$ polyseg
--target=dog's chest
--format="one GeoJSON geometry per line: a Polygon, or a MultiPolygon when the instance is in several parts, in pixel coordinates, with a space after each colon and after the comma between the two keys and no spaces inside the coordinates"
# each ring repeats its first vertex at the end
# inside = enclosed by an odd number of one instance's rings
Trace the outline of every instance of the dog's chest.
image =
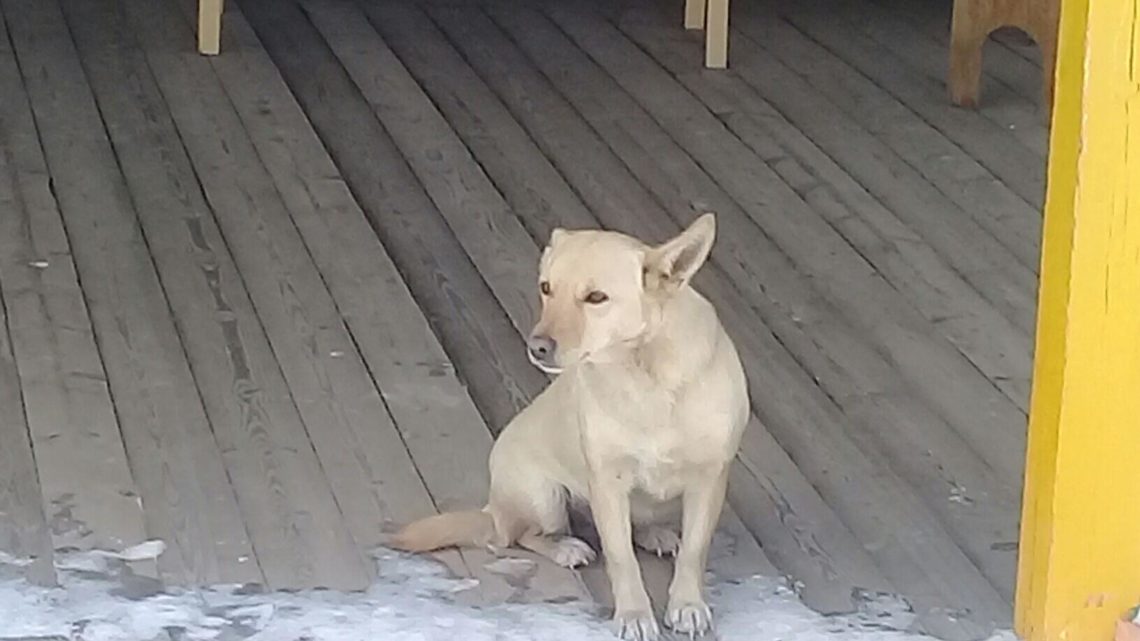
{"type": "Polygon", "coordinates": [[[601,389],[594,385],[584,391],[582,436],[587,458],[594,465],[626,478],[632,486],[660,500],[667,500],[680,495],[691,476],[711,465],[720,465],[724,458],[721,434],[711,433],[685,419],[693,414],[684,405],[693,401],[650,385],[639,385],[637,380],[627,380],[611,382],[601,389]]]}
{"type": "Polygon", "coordinates": [[[681,443],[657,443],[655,448],[631,448],[626,462],[627,472],[631,475],[634,487],[641,490],[659,500],[669,500],[681,494],[688,480],[694,471],[703,467],[707,462],[691,457],[691,447],[687,448],[681,443]]]}
{"type": "Polygon", "coordinates": [[[699,455],[701,448],[685,437],[684,431],[659,425],[651,429],[641,429],[630,425],[600,421],[592,424],[583,435],[587,458],[594,467],[625,479],[630,485],[660,500],[666,500],[679,495],[691,473],[710,463],[699,455]]]}

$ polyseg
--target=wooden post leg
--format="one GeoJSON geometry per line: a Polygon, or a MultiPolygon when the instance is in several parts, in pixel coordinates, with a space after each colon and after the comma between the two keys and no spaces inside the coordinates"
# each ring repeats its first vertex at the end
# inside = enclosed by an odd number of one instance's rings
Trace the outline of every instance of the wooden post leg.
{"type": "Polygon", "coordinates": [[[1046,115],[1051,115],[1054,103],[1055,68],[1056,62],[1056,55],[1055,42],[1050,41],[1041,43],[1042,67],[1042,110],[1046,115]]]}
{"type": "Polygon", "coordinates": [[[1058,0],[1046,0],[1046,7],[1039,15],[1034,37],[1041,51],[1043,76],[1042,81],[1042,110],[1047,114],[1051,114],[1054,98],[1054,85],[1056,81],[1056,58],[1058,31],[1058,0]]]}
{"type": "Polygon", "coordinates": [[[978,9],[969,5],[978,0],[954,0],[950,52],[949,89],[952,102],[957,105],[971,108],[976,107],[979,101],[983,48],[990,31],[989,21],[980,19],[971,9],[978,9]]]}
{"type": "Polygon", "coordinates": [[[220,50],[221,21],[223,12],[224,0],[199,0],[198,32],[199,52],[204,55],[217,55],[220,50]]]}
{"type": "Polygon", "coordinates": [[[685,28],[690,30],[701,29],[705,27],[706,9],[706,0],[686,0],[684,24],[685,28]]]}
{"type": "Polygon", "coordinates": [[[706,68],[722,69],[727,67],[728,32],[729,28],[729,0],[708,0],[708,22],[706,28],[706,68]]]}
{"type": "Polygon", "coordinates": [[[948,83],[952,101],[961,106],[975,108],[979,102],[983,47],[991,31],[1004,26],[1017,27],[1031,36],[1041,50],[1044,76],[1042,85],[1043,111],[1049,113],[1052,107],[1056,43],[1060,0],[954,0],[951,40],[950,67],[948,83]]]}

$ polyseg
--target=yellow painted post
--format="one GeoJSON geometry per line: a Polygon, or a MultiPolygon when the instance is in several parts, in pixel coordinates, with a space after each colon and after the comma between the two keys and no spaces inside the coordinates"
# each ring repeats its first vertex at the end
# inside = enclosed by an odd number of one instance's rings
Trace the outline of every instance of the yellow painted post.
{"type": "Polygon", "coordinates": [[[1111,641],[1116,623],[1131,607],[1140,604],[1140,0],[1062,0],[1047,202],[1045,215],[1040,300],[1016,609],[1016,631],[1027,641],[1111,641]]]}

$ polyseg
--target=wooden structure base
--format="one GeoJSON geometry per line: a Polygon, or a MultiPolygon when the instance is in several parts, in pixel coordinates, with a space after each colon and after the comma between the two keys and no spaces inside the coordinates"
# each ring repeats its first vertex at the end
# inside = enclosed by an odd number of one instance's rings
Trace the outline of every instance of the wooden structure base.
{"type": "Polygon", "coordinates": [[[955,0],[953,12],[950,55],[949,87],[952,101],[957,105],[973,108],[979,103],[983,47],[990,34],[1001,27],[1014,27],[1022,30],[1037,43],[1041,51],[1043,75],[1042,82],[1042,106],[1047,113],[1052,110],[1059,0],[955,0]]]}

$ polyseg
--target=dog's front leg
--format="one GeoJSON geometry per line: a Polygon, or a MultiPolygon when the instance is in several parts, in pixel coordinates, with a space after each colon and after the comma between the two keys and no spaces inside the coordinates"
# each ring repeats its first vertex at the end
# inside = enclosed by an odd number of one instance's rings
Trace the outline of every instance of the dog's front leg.
{"type": "Polygon", "coordinates": [[[682,501],[683,509],[681,546],[675,562],[674,576],[669,589],[669,602],[665,620],[668,626],[677,631],[691,636],[702,635],[711,630],[712,622],[711,610],[703,599],[703,578],[712,537],[721,513],[726,493],[728,470],[727,464],[723,470],[698,479],[684,491],[682,501]]]}
{"type": "Polygon", "coordinates": [[[607,573],[611,583],[615,607],[614,622],[620,637],[632,641],[655,641],[660,634],[643,581],[632,543],[630,496],[631,486],[618,473],[604,472],[592,474],[590,487],[591,497],[591,508],[601,541],[607,573]]]}

